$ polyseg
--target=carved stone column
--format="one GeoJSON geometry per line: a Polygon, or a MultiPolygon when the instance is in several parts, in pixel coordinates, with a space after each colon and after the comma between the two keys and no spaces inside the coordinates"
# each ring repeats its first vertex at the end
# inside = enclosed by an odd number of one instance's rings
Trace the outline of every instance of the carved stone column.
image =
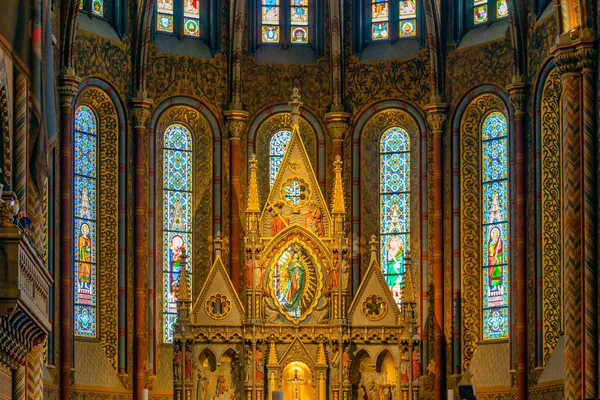
{"type": "Polygon", "coordinates": [[[596,398],[598,394],[597,347],[597,316],[598,308],[596,296],[597,290],[597,201],[596,186],[598,161],[595,124],[595,109],[593,68],[595,55],[593,37],[587,32],[571,32],[569,37],[560,37],[553,51],[562,83],[561,107],[562,111],[562,155],[563,253],[563,288],[565,351],[565,398],[596,398]],[[579,36],[575,41],[570,38],[579,36]]]}
{"type": "Polygon", "coordinates": [[[59,89],[61,117],[60,156],[60,223],[59,227],[60,247],[60,293],[59,297],[60,305],[60,334],[59,339],[61,344],[59,352],[60,366],[60,398],[70,399],[71,374],[73,366],[73,307],[72,303],[73,293],[73,188],[73,112],[74,100],[78,92],[79,78],[74,75],[74,71],[65,71],[59,78],[60,85],[59,89]]]}
{"type": "Polygon", "coordinates": [[[146,326],[147,305],[147,275],[154,272],[148,270],[148,244],[145,240],[148,221],[147,191],[148,187],[148,124],[151,114],[150,109],[152,102],[144,96],[132,100],[133,106],[131,113],[133,118],[135,137],[135,152],[134,221],[134,321],[134,374],[133,383],[135,400],[142,399],[142,392],[145,387],[148,350],[148,342],[146,326]]]}
{"type": "Polygon", "coordinates": [[[526,126],[526,86],[520,76],[515,76],[512,83],[508,88],[511,102],[514,108],[514,116],[515,132],[513,144],[515,149],[513,153],[516,161],[514,174],[515,180],[515,214],[513,218],[515,222],[516,250],[515,270],[516,274],[516,339],[513,347],[516,351],[517,393],[520,400],[526,399],[528,391],[527,372],[527,274],[526,239],[526,182],[527,178],[526,157],[526,136],[525,132],[526,126]]]}
{"type": "Polygon", "coordinates": [[[240,163],[243,162],[240,158],[240,139],[246,127],[247,112],[240,110],[229,110],[224,113],[227,120],[226,126],[229,133],[229,138],[231,146],[230,151],[231,185],[231,189],[230,193],[231,199],[231,234],[230,269],[231,279],[235,289],[239,294],[240,289],[241,277],[240,258],[241,230],[240,215],[242,211],[243,203],[243,194],[241,193],[240,174],[240,163]]]}
{"type": "Polygon", "coordinates": [[[435,400],[445,399],[446,377],[446,342],[444,334],[444,281],[443,254],[444,247],[443,204],[444,189],[443,184],[443,140],[444,126],[447,116],[445,112],[446,104],[440,102],[436,102],[426,106],[428,127],[432,138],[433,152],[433,192],[434,201],[433,210],[434,214],[433,221],[434,241],[433,264],[434,270],[433,274],[434,278],[434,344],[435,366],[435,400]]]}

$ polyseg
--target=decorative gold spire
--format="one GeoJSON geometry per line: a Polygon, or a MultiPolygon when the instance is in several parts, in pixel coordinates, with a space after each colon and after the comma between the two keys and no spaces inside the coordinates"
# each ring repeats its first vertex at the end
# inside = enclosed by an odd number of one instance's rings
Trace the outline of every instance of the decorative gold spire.
{"type": "Polygon", "coordinates": [[[221,257],[222,245],[222,236],[220,230],[216,235],[213,241],[213,245],[215,257],[215,259],[221,257]]]}
{"type": "Polygon", "coordinates": [[[372,235],[370,240],[369,242],[370,246],[371,258],[369,264],[376,263],[378,262],[377,257],[378,259],[378,243],[377,239],[375,235],[372,235]]]}
{"type": "Polygon", "coordinates": [[[299,89],[296,87],[293,89],[290,102],[287,103],[292,109],[291,113],[292,119],[292,128],[298,128],[299,123],[300,107],[304,104],[300,100],[301,97],[299,93],[299,89]]]}
{"type": "Polygon", "coordinates": [[[177,295],[177,302],[187,302],[191,301],[189,294],[188,282],[187,277],[187,249],[184,247],[182,250],[182,258],[179,289],[177,295]]]}
{"type": "Polygon", "coordinates": [[[255,212],[260,213],[257,176],[256,169],[257,171],[257,159],[255,154],[252,154],[250,161],[250,176],[249,180],[248,191],[247,212],[255,212]]]}
{"type": "Polygon", "coordinates": [[[405,258],[405,275],[404,295],[402,299],[402,303],[415,303],[416,299],[415,299],[413,283],[412,272],[412,265],[409,258],[405,258]]]}
{"type": "Polygon", "coordinates": [[[345,214],[345,206],[343,190],[342,173],[341,175],[342,167],[342,162],[339,155],[335,157],[334,166],[334,174],[335,172],[334,181],[334,185],[332,207],[332,214],[345,214]]]}
{"type": "Polygon", "coordinates": [[[276,346],[274,341],[271,341],[269,345],[269,352],[268,361],[267,365],[277,365],[279,364],[277,355],[277,351],[276,346]]]}
{"type": "Polygon", "coordinates": [[[316,364],[319,365],[327,365],[327,362],[325,354],[325,350],[323,342],[320,342],[319,345],[317,353],[316,364]]]}

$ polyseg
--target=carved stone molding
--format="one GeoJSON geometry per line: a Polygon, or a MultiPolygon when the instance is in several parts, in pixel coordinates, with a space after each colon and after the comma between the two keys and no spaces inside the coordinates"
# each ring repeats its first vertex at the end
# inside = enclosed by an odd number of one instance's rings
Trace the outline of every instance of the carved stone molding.
{"type": "Polygon", "coordinates": [[[562,52],[556,55],[555,60],[556,67],[557,67],[560,74],[563,75],[569,73],[573,73],[578,71],[578,59],[576,51],[569,51],[567,52],[562,52]]]}
{"type": "Polygon", "coordinates": [[[586,48],[577,49],[576,56],[579,61],[577,66],[583,70],[588,69],[594,69],[596,62],[596,49],[588,47],[586,48]]]}

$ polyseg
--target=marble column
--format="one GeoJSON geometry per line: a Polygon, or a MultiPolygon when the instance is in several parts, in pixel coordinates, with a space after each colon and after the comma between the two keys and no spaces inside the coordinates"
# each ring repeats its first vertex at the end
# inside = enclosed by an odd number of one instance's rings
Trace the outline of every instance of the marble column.
{"type": "Polygon", "coordinates": [[[60,366],[60,398],[70,399],[71,376],[73,364],[74,345],[73,338],[73,208],[73,108],[74,100],[78,92],[79,78],[75,76],[73,71],[67,71],[59,77],[60,84],[59,88],[61,120],[60,151],[60,222],[59,226],[60,248],[60,292],[59,296],[60,306],[60,332],[59,339],[61,344],[59,352],[60,366]]]}
{"type": "Polygon", "coordinates": [[[523,400],[527,398],[528,391],[527,370],[527,288],[526,223],[527,219],[526,208],[526,189],[527,177],[526,154],[526,136],[525,132],[527,119],[525,110],[526,104],[526,86],[520,76],[513,77],[513,83],[508,87],[510,101],[514,108],[514,139],[512,143],[515,149],[513,153],[515,157],[514,173],[515,181],[515,204],[513,221],[516,225],[515,233],[516,251],[515,269],[516,280],[516,353],[517,389],[518,399],[523,400]]]}
{"type": "Polygon", "coordinates": [[[444,281],[443,254],[444,249],[443,202],[444,191],[443,182],[443,140],[444,126],[447,116],[445,112],[446,104],[438,102],[426,106],[428,127],[432,138],[433,152],[433,196],[434,200],[433,211],[434,250],[433,254],[434,280],[434,346],[435,368],[435,400],[441,400],[445,398],[446,380],[446,342],[444,334],[444,281]]]}
{"type": "Polygon", "coordinates": [[[133,106],[132,114],[134,126],[135,170],[134,183],[134,267],[134,351],[133,362],[134,366],[133,387],[133,400],[141,400],[143,391],[145,387],[148,350],[147,325],[145,321],[148,306],[147,302],[148,292],[147,284],[148,264],[148,244],[146,240],[146,231],[148,227],[148,207],[147,203],[148,177],[149,173],[148,166],[149,155],[148,150],[149,146],[148,139],[148,124],[151,114],[150,110],[152,102],[143,96],[132,100],[133,106]]]}

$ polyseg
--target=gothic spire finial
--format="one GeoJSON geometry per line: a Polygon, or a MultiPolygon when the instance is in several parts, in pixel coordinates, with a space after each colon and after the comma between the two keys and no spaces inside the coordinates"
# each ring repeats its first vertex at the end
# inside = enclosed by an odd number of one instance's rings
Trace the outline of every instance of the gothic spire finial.
{"type": "Polygon", "coordinates": [[[377,239],[375,235],[372,235],[369,243],[370,245],[371,258],[370,263],[377,262],[377,250],[378,244],[377,239]]]}
{"type": "Polygon", "coordinates": [[[218,231],[213,241],[213,247],[215,255],[215,259],[216,258],[221,256],[222,246],[222,236],[220,231],[218,231]]]}
{"type": "Polygon", "coordinates": [[[260,212],[259,197],[258,192],[257,171],[257,159],[255,154],[252,154],[250,161],[250,173],[248,189],[247,212],[260,212]]]}
{"type": "Polygon", "coordinates": [[[332,207],[332,213],[342,214],[345,213],[345,205],[343,191],[343,185],[341,172],[342,170],[342,163],[341,159],[339,155],[337,155],[334,162],[334,185],[332,207]]]}
{"type": "Polygon", "coordinates": [[[177,295],[177,302],[185,302],[190,300],[187,276],[187,251],[185,247],[181,247],[181,259],[182,257],[181,265],[180,279],[179,289],[177,295]]]}
{"type": "Polygon", "coordinates": [[[296,87],[294,87],[292,93],[290,102],[287,103],[292,109],[291,113],[292,117],[292,127],[297,127],[299,123],[299,116],[300,112],[299,109],[303,104],[300,100],[301,97],[299,93],[299,89],[296,87]]]}

